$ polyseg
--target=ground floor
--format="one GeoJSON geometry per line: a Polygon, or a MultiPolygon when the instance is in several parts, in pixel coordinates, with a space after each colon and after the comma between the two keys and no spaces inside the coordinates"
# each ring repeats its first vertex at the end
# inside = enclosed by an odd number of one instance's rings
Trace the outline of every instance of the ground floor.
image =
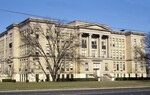
{"type": "MultiPolygon", "coordinates": [[[[69,74],[60,74],[58,75],[60,79],[77,79],[82,78],[80,79],[91,78],[95,78],[99,80],[100,81],[106,81],[106,80],[110,81],[114,81],[115,78],[139,78],[146,77],[148,76],[144,73],[140,73],[136,74],[133,73],[129,74],[116,74],[110,73],[112,74],[108,74],[104,73],[106,74],[101,74],[101,76],[95,76],[91,74],[83,74],[85,73],[77,74],[71,74],[67,73],[69,74]]],[[[48,81],[52,81],[52,79],[50,75],[51,74],[44,75],[46,74],[40,73],[38,74],[17,74],[13,75],[13,79],[14,79],[18,82],[39,82],[48,81]]]]}
{"type": "MultiPolygon", "coordinates": [[[[63,66],[65,66],[63,73],[58,74],[58,77],[61,79],[65,79],[89,78],[94,78],[99,80],[100,81],[107,80],[112,81],[116,78],[134,78],[147,77],[146,70],[146,69],[143,64],[130,61],[131,62],[127,62],[124,60],[118,60],[106,59],[94,58],[96,59],[90,58],[83,59],[79,59],[81,60],[77,62],[79,63],[71,62],[72,63],[67,63],[63,66]]],[[[37,82],[46,81],[52,81],[52,77],[51,77],[50,73],[44,74],[44,73],[41,69],[40,71],[40,66],[37,64],[27,65],[30,66],[22,69],[21,69],[19,63],[18,64],[14,64],[15,70],[16,71],[10,72],[11,78],[16,80],[18,82],[34,82],[39,81],[37,82]],[[27,73],[21,73],[24,71],[20,71],[22,70],[26,70],[24,72],[26,72],[27,73]],[[28,70],[32,72],[29,73],[27,72],[28,70]],[[33,70],[30,70],[31,69],[33,70]]],[[[45,65],[43,68],[47,69],[47,67],[45,65]]],[[[11,69],[7,69],[8,71],[13,70],[11,69]]],[[[4,77],[0,76],[0,80],[1,79],[4,77]]],[[[5,79],[6,77],[8,75],[5,75],[5,79]]],[[[44,61],[42,61],[43,63],[44,65],[44,61]]],[[[17,60],[16,62],[18,62],[17,60]]]]}

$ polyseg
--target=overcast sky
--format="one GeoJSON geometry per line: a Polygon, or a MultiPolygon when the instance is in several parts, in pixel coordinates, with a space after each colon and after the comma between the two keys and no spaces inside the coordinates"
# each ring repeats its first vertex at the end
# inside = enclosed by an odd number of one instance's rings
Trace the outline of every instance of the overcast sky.
{"type": "MultiPolygon", "coordinates": [[[[141,31],[148,32],[150,31],[150,0],[0,0],[0,9],[8,10],[10,11],[26,13],[51,18],[61,19],[69,21],[78,20],[93,22],[102,23],[102,24],[106,24],[115,29],[126,29],[137,30],[141,31]]],[[[17,14],[15,13],[7,12],[0,10],[0,32],[3,32],[7,26],[13,23],[22,21],[31,16],[29,15],[17,14]]]]}

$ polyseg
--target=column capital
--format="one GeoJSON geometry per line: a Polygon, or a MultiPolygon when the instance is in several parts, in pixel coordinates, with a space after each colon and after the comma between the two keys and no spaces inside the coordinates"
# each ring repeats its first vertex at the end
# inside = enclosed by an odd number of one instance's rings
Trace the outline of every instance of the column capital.
{"type": "Polygon", "coordinates": [[[80,32],[77,34],[81,35],[84,33],[80,32]]]}
{"type": "Polygon", "coordinates": [[[92,36],[94,34],[90,33],[89,32],[89,36],[92,36]]]}
{"type": "Polygon", "coordinates": [[[101,36],[102,38],[102,34],[98,34],[100,38],[101,36]]]}

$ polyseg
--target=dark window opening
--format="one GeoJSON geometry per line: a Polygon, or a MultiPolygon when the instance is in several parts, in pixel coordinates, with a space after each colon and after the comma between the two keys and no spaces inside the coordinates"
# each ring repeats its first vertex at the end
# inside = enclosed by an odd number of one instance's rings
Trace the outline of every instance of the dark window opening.
{"type": "Polygon", "coordinates": [[[12,48],[12,43],[9,43],[9,48],[12,48]]]}

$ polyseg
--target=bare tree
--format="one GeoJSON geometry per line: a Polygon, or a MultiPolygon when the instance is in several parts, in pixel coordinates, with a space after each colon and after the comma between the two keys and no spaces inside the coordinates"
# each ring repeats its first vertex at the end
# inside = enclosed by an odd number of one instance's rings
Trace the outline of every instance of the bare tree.
{"type": "Polygon", "coordinates": [[[135,55],[136,53],[135,57],[136,55],[136,60],[141,60],[139,61],[143,60],[146,61],[147,65],[146,63],[147,68],[149,64],[150,66],[150,32],[146,34],[144,39],[143,40],[143,45],[139,46],[136,46],[135,49],[135,55]]]}
{"type": "Polygon", "coordinates": [[[6,62],[7,64],[6,68],[4,67],[5,68],[5,71],[4,72],[5,74],[8,75],[8,77],[12,78],[13,75],[14,73],[14,69],[13,69],[12,60],[10,58],[7,58],[3,61],[6,62]],[[6,69],[6,68],[8,68],[6,69]]]}
{"type": "Polygon", "coordinates": [[[140,46],[136,46],[135,49],[135,51],[137,55],[135,56],[137,56],[136,59],[140,59],[141,61],[141,59],[146,60],[149,64],[150,60],[150,32],[147,34],[146,34],[144,39],[143,40],[144,45],[140,46]]]}
{"type": "Polygon", "coordinates": [[[77,56],[76,55],[77,48],[79,47],[78,36],[77,32],[75,27],[73,27],[66,25],[60,23],[46,24],[47,28],[45,31],[42,26],[38,23],[35,24],[30,26],[29,27],[29,28],[25,30],[21,30],[20,33],[22,43],[24,43],[28,48],[28,53],[27,57],[30,57],[35,58],[36,62],[37,62],[46,76],[47,72],[48,71],[52,78],[52,81],[57,81],[58,79],[58,74],[62,73],[63,70],[61,69],[64,69],[64,65],[66,61],[72,61],[70,62],[76,61],[77,56]],[[47,65],[45,70],[45,66],[43,66],[43,61],[41,61],[41,58],[45,61],[46,65],[47,65]],[[46,46],[43,46],[43,42],[46,43],[46,46]],[[46,51],[45,49],[46,47],[46,51]]]}

